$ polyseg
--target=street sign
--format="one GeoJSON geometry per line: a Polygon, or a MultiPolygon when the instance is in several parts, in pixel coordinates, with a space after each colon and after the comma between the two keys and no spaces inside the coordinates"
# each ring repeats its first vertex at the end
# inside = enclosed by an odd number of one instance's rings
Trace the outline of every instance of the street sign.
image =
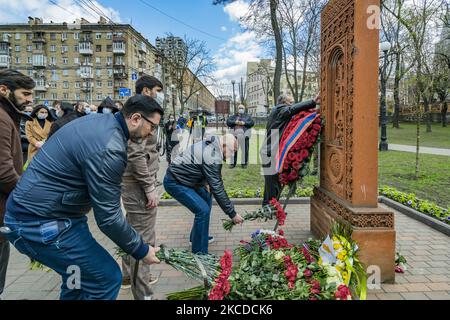
{"type": "Polygon", "coordinates": [[[138,75],[136,73],[132,73],[132,80],[135,81],[138,79],[138,75]]]}
{"type": "Polygon", "coordinates": [[[131,89],[129,88],[119,88],[119,96],[122,97],[127,97],[131,96],[131,89]]]}
{"type": "Polygon", "coordinates": [[[49,106],[49,102],[50,101],[46,100],[45,99],[44,104],[47,108],[49,106]]]}

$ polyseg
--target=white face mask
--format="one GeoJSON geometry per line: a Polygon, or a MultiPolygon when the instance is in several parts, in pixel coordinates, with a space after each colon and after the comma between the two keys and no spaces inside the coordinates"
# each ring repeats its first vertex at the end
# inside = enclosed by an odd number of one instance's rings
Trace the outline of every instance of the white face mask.
{"type": "Polygon", "coordinates": [[[239,109],[238,112],[240,114],[244,114],[245,112],[245,110],[243,109],[239,109]]]}
{"type": "Polygon", "coordinates": [[[164,102],[164,94],[162,92],[158,92],[156,97],[155,99],[160,106],[162,106],[164,102]]]}
{"type": "Polygon", "coordinates": [[[89,107],[85,107],[84,111],[86,115],[87,114],[90,114],[91,113],[91,109],[89,107]]]}
{"type": "Polygon", "coordinates": [[[112,113],[112,109],[108,108],[103,108],[102,112],[105,114],[111,114],[112,113]]]}
{"type": "Polygon", "coordinates": [[[58,118],[61,118],[64,114],[65,113],[61,110],[62,111],[57,111],[56,114],[58,118]]]}
{"type": "Polygon", "coordinates": [[[43,120],[47,118],[49,116],[47,114],[43,115],[42,114],[38,114],[37,118],[38,116],[38,119],[43,120]]]}

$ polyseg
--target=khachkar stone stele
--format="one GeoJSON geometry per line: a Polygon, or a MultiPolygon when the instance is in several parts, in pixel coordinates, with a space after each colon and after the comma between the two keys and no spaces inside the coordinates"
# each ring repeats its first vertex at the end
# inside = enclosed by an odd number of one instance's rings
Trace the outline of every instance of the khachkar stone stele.
{"type": "Polygon", "coordinates": [[[379,207],[377,199],[378,193],[378,151],[377,146],[378,124],[378,66],[379,28],[371,24],[374,12],[379,6],[379,0],[331,0],[323,10],[321,16],[321,82],[322,112],[326,120],[326,125],[320,151],[320,187],[316,188],[311,203],[311,231],[317,236],[323,236],[328,233],[333,220],[338,220],[352,226],[354,238],[360,247],[360,258],[366,266],[378,266],[381,270],[381,281],[386,282],[393,282],[395,278],[394,268],[395,248],[394,214],[379,207]]]}

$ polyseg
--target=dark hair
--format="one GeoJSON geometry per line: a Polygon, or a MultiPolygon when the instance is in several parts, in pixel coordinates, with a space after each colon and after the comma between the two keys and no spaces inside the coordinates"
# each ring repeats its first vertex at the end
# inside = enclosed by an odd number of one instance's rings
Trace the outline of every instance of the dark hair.
{"type": "Polygon", "coordinates": [[[164,115],[164,111],[161,106],[157,103],[155,99],[147,96],[138,94],[128,99],[125,104],[121,112],[122,112],[125,118],[129,117],[135,113],[140,113],[147,117],[151,117],[156,111],[162,116],[164,115]]]}
{"type": "Polygon", "coordinates": [[[142,94],[143,89],[146,87],[150,89],[150,90],[157,86],[163,89],[163,85],[160,80],[159,81],[156,77],[145,75],[147,76],[143,76],[136,81],[136,94],[142,94]]]}
{"type": "Polygon", "coordinates": [[[19,89],[26,89],[30,90],[34,88],[36,84],[33,79],[17,71],[10,69],[6,69],[4,70],[0,70],[0,85],[4,85],[8,87],[12,91],[19,89]]]}
{"type": "Polygon", "coordinates": [[[58,100],[55,100],[52,104],[53,108],[54,107],[58,104],[62,105],[61,104],[62,102],[58,100]]]}
{"type": "Polygon", "coordinates": [[[106,97],[101,103],[98,107],[98,111],[99,113],[103,113],[103,109],[106,108],[110,108],[114,114],[115,113],[119,111],[119,110],[115,104],[115,103],[110,97],[106,97]]]}
{"type": "Polygon", "coordinates": [[[116,99],[115,104],[120,104],[123,108],[124,105],[121,101],[117,100],[116,99]]]}
{"type": "Polygon", "coordinates": [[[52,115],[48,107],[42,104],[39,105],[35,106],[31,114],[30,113],[30,117],[35,118],[37,117],[37,112],[38,114],[39,110],[43,109],[47,110],[48,114],[47,120],[52,121],[54,120],[52,115]]]}
{"type": "Polygon", "coordinates": [[[74,106],[71,104],[67,102],[60,102],[60,107],[63,112],[64,112],[64,116],[65,115],[69,113],[74,112],[74,106]]]}

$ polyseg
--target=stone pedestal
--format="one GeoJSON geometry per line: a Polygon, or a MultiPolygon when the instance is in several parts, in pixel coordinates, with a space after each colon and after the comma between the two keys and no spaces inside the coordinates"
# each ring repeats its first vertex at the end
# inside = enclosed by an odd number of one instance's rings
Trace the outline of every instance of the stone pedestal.
{"type": "Polygon", "coordinates": [[[326,121],[320,152],[320,187],[316,189],[311,202],[311,231],[318,237],[326,235],[329,231],[333,220],[339,220],[353,227],[353,238],[359,242],[361,260],[366,266],[377,265],[381,268],[381,277],[383,282],[393,282],[395,277],[394,269],[395,251],[395,234],[393,213],[379,208],[377,199],[378,191],[378,74],[379,30],[372,25],[373,13],[371,6],[380,6],[379,0],[330,0],[321,15],[321,83],[322,113],[326,121]]]}

